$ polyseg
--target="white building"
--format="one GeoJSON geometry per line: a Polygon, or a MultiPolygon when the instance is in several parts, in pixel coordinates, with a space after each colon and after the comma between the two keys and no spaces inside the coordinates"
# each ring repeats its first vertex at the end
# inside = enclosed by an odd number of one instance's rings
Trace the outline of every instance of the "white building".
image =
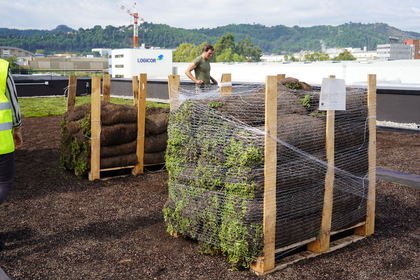
{"type": "Polygon", "coordinates": [[[107,53],[109,56],[109,52],[110,53],[112,49],[102,48],[96,48],[92,49],[92,52],[95,52],[96,51],[100,53],[101,57],[104,57],[107,53]]]}
{"type": "MultiPolygon", "coordinates": [[[[358,61],[362,61],[376,59],[377,55],[377,51],[367,51],[365,46],[363,50],[360,48],[353,48],[336,48],[326,49],[324,53],[329,54],[329,59],[333,59],[341,53],[345,51],[349,51],[358,61]]],[[[262,62],[282,62],[287,61],[284,59],[285,55],[264,55],[260,58],[262,62]]],[[[305,61],[305,55],[315,53],[312,51],[301,51],[301,52],[292,54],[298,61],[305,61]]]]}
{"type": "Polygon", "coordinates": [[[367,48],[366,45],[363,49],[363,50],[360,48],[345,48],[359,61],[363,61],[377,59],[377,51],[367,51],[367,48]]]}
{"type": "Polygon", "coordinates": [[[264,55],[260,57],[261,61],[264,62],[281,62],[285,61],[284,58],[285,55],[264,55]]]}
{"type": "Polygon", "coordinates": [[[147,73],[148,78],[153,77],[153,78],[166,77],[172,74],[172,50],[162,49],[118,49],[112,51],[109,57],[109,74],[111,74],[113,78],[132,78],[132,76],[137,76],[142,73],[147,73]]]}
{"type": "Polygon", "coordinates": [[[393,60],[410,59],[414,59],[414,45],[410,45],[390,44],[385,44],[381,45],[377,45],[377,58],[381,60],[393,60]]]}

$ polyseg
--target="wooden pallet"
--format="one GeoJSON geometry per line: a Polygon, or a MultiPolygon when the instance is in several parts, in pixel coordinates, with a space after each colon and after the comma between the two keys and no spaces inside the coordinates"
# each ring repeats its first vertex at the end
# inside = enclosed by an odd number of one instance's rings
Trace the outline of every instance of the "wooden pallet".
{"type": "MultiPolygon", "coordinates": [[[[353,243],[366,238],[366,236],[359,235],[355,234],[350,235],[330,242],[330,246],[328,250],[324,252],[318,253],[308,250],[301,252],[282,258],[275,262],[275,266],[273,269],[266,271],[262,273],[252,269],[250,270],[259,276],[266,275],[285,268],[302,260],[308,259],[343,248],[353,243]]],[[[312,242],[316,241],[316,238],[312,238],[307,240],[287,246],[275,250],[276,254],[284,252],[288,250],[296,249],[300,247],[311,243],[312,242]]],[[[330,233],[331,236],[347,231],[357,228],[363,227],[367,223],[363,222],[358,224],[351,227],[333,232],[330,233]]]]}
{"type": "MultiPolygon", "coordinates": [[[[135,167],[133,164],[132,166],[118,167],[102,169],[99,170],[99,178],[96,178],[102,180],[107,180],[115,178],[119,178],[126,177],[131,175],[135,167]],[[108,174],[117,173],[120,172],[120,173],[124,172],[124,174],[114,175],[109,176],[105,176],[105,174],[108,174]]],[[[89,180],[92,181],[92,173],[90,172],[89,171],[88,176],[89,180]]]]}
{"type": "MultiPolygon", "coordinates": [[[[138,109],[137,130],[137,142],[136,153],[138,160],[138,164],[134,166],[121,167],[102,169],[100,169],[100,145],[101,123],[101,99],[100,101],[101,93],[101,81],[100,77],[93,77],[92,82],[91,118],[91,169],[88,176],[90,181],[97,179],[109,179],[107,178],[102,178],[101,173],[105,172],[131,169],[132,174],[141,174],[144,170],[144,166],[143,162],[144,156],[145,120],[146,102],[147,80],[147,74],[140,74],[140,84],[137,83],[137,77],[133,75],[133,85],[134,105],[137,105],[138,109]]],[[[119,177],[124,177],[130,175],[130,174],[125,174],[120,176],[112,176],[112,178],[119,177]]],[[[104,94],[104,100],[110,100],[108,93],[106,99],[104,94]]],[[[106,84],[110,81],[109,77],[106,78],[106,84]]],[[[109,85],[104,86],[109,91],[109,85]]]]}
{"type": "MultiPolygon", "coordinates": [[[[107,180],[117,178],[121,178],[126,177],[131,175],[135,175],[139,174],[135,172],[136,165],[131,165],[133,166],[118,167],[110,168],[100,169],[100,180],[107,180]],[[113,175],[119,172],[119,170],[122,174],[124,172],[124,174],[113,175]],[[109,176],[102,176],[106,174],[111,175],[109,176]]],[[[166,164],[164,163],[157,163],[155,164],[144,164],[143,166],[147,173],[147,167],[156,167],[163,166],[166,164]]],[[[91,179],[91,172],[88,173],[89,179],[90,181],[91,179]]],[[[152,171],[155,172],[160,172],[158,171],[152,171]]],[[[164,171],[166,170],[162,170],[160,171],[164,171]]]]}

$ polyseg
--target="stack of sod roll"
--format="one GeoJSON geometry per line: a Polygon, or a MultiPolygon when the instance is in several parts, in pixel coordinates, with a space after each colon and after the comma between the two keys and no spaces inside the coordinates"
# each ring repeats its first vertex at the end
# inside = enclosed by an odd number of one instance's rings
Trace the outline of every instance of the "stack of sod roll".
{"type": "MultiPolygon", "coordinates": [[[[101,169],[117,167],[122,167],[134,165],[138,163],[136,152],[137,144],[137,107],[129,105],[114,104],[101,100],[100,166],[101,169]]],[[[62,166],[67,169],[74,170],[79,175],[87,174],[90,169],[90,160],[91,150],[90,146],[91,126],[91,104],[84,104],[66,112],[63,116],[61,124],[62,135],[60,149],[60,159],[62,166]]],[[[163,163],[167,140],[167,130],[169,110],[159,107],[146,107],[145,131],[144,164],[150,164],[163,163]]]]}
{"type": "MultiPolygon", "coordinates": [[[[263,207],[264,195],[274,195],[268,193],[264,194],[264,170],[265,136],[265,97],[263,88],[251,94],[234,93],[225,97],[186,100],[169,116],[168,145],[166,153],[166,162],[169,173],[169,197],[163,209],[168,232],[183,234],[202,241],[209,252],[217,248],[227,254],[232,264],[246,266],[257,257],[263,255],[263,207]]],[[[324,200],[325,178],[328,167],[326,160],[326,114],[318,110],[320,92],[286,88],[279,83],[277,98],[277,130],[276,215],[276,249],[319,236],[324,200]]],[[[357,223],[366,216],[366,187],[365,176],[368,170],[367,144],[368,132],[365,125],[367,117],[366,95],[363,91],[347,89],[347,110],[336,114],[335,146],[336,178],[334,182],[334,199],[332,231],[357,223]]]]}

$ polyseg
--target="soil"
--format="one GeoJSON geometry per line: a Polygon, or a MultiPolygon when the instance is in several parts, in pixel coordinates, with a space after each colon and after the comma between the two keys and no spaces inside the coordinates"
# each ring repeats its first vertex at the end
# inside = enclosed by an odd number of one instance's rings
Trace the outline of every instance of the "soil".
{"type": "MultiPolygon", "coordinates": [[[[60,124],[61,117],[46,117],[42,118],[23,118],[23,147],[16,151],[16,168],[14,188],[0,208],[0,236],[5,246],[0,252],[0,266],[13,279],[258,279],[420,279],[420,190],[387,182],[377,181],[375,234],[339,250],[297,263],[285,269],[263,277],[258,277],[248,270],[230,271],[227,257],[220,255],[213,256],[200,254],[198,242],[187,238],[173,238],[166,231],[162,209],[168,195],[167,171],[147,172],[141,175],[90,182],[86,177],[76,177],[73,172],[62,169],[59,162],[60,124]]],[[[377,132],[377,162],[379,167],[420,175],[418,160],[420,153],[420,135],[388,132],[377,132]]]]}

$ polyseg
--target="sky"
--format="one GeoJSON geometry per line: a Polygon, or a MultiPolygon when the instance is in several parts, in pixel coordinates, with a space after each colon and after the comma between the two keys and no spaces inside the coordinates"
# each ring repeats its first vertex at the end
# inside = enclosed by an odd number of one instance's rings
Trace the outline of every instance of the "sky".
{"type": "MultiPolygon", "coordinates": [[[[152,0],[145,1],[136,1],[138,14],[147,22],[158,24],[166,24],[172,27],[189,29],[214,28],[231,24],[261,24],[269,27],[278,25],[308,27],[319,25],[330,25],[335,26],[349,22],[374,23],[386,23],[401,30],[420,32],[420,0],[402,0],[398,1],[384,0],[359,1],[323,0],[314,1],[308,0],[289,1],[279,0],[152,0]]],[[[51,0],[20,0],[16,1],[0,0],[0,28],[32,29],[51,30],[62,24],[74,29],[85,28],[92,28],[96,25],[101,25],[104,29],[108,24],[116,27],[133,24],[133,17],[116,5],[120,4],[133,11],[134,1],[124,0],[75,0],[71,1],[51,0]]]]}

